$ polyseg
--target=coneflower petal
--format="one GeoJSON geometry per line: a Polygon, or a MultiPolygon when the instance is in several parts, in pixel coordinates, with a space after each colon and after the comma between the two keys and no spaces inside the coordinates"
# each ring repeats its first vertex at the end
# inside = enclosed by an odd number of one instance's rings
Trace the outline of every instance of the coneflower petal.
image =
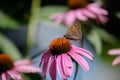
{"type": "Polygon", "coordinates": [[[41,61],[39,65],[40,67],[41,65],[44,61],[46,59],[52,55],[50,54],[51,52],[49,49],[45,51],[41,59],[41,61]]]}
{"type": "Polygon", "coordinates": [[[26,65],[22,66],[19,66],[14,68],[14,70],[18,71],[19,72],[29,73],[33,73],[40,72],[40,69],[37,68],[30,65],[26,65]]]}
{"type": "Polygon", "coordinates": [[[95,19],[96,17],[96,15],[95,14],[91,12],[86,9],[82,9],[82,14],[83,12],[84,16],[86,16],[90,18],[95,19]]]}
{"type": "Polygon", "coordinates": [[[115,59],[112,64],[114,66],[118,64],[120,64],[120,56],[119,56],[116,58],[115,59]]]}
{"type": "Polygon", "coordinates": [[[66,79],[70,76],[72,75],[73,67],[72,61],[71,61],[70,57],[66,54],[61,54],[63,55],[59,55],[57,58],[57,67],[59,75],[63,78],[61,79],[66,79]]]}
{"type": "Polygon", "coordinates": [[[56,80],[56,56],[53,56],[52,59],[50,66],[49,72],[52,80],[56,80]]]}
{"type": "Polygon", "coordinates": [[[31,60],[24,59],[23,60],[19,60],[14,62],[14,66],[18,66],[29,65],[33,63],[34,62],[29,61],[31,60]]]}
{"type": "Polygon", "coordinates": [[[93,61],[93,57],[94,57],[92,53],[89,51],[82,48],[76,47],[78,46],[71,45],[72,47],[70,52],[75,52],[88,58],[92,61],[93,61]]]}
{"type": "Polygon", "coordinates": [[[22,78],[22,77],[17,71],[11,70],[7,72],[14,80],[21,80],[22,78]]]}
{"type": "Polygon", "coordinates": [[[77,19],[82,21],[86,21],[88,18],[85,16],[83,14],[81,9],[77,9],[75,13],[77,19]]]}
{"type": "Polygon", "coordinates": [[[78,65],[82,65],[81,66],[85,71],[89,71],[89,66],[85,59],[80,55],[77,55],[79,54],[72,52],[67,53],[78,63],[80,64],[78,65]]]}
{"type": "Polygon", "coordinates": [[[68,26],[70,26],[74,23],[75,19],[75,15],[74,11],[70,11],[66,13],[65,16],[64,21],[65,19],[65,24],[68,26]]]}
{"type": "Polygon", "coordinates": [[[1,75],[2,79],[3,80],[9,80],[6,73],[2,73],[2,77],[1,75]]]}
{"type": "Polygon", "coordinates": [[[112,49],[108,51],[108,54],[111,55],[120,55],[120,48],[118,49],[112,49]]]}
{"type": "Polygon", "coordinates": [[[66,54],[62,54],[62,63],[63,71],[67,77],[70,77],[72,74],[73,70],[73,66],[71,58],[66,54]]]}
{"type": "Polygon", "coordinates": [[[43,62],[42,69],[42,73],[43,77],[46,77],[47,67],[48,69],[49,58],[51,57],[47,57],[43,62]]]}

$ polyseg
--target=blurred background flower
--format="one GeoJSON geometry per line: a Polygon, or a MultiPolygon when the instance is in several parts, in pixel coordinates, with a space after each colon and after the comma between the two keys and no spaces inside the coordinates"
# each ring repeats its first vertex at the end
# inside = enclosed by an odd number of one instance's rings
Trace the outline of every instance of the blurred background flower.
{"type": "Polygon", "coordinates": [[[99,2],[87,3],[86,2],[86,0],[82,1],[84,0],[75,0],[77,2],[74,2],[74,0],[69,0],[68,3],[71,5],[69,6],[76,7],[75,9],[70,9],[69,11],[65,12],[60,12],[52,15],[51,18],[53,20],[57,23],[61,23],[63,22],[66,26],[70,26],[76,22],[77,20],[82,21],[86,21],[89,19],[87,18],[94,19],[98,22],[103,23],[101,24],[105,24],[108,20],[107,16],[108,14],[107,10],[106,10],[102,8],[100,7],[102,7],[102,3],[99,2]],[[82,5],[80,4],[84,4],[85,2],[86,4],[87,5],[82,5]]]}
{"type": "Polygon", "coordinates": [[[118,57],[116,57],[114,61],[112,63],[113,66],[118,65],[120,62],[120,49],[112,49],[108,51],[108,54],[111,55],[118,55],[118,57]]]}
{"type": "Polygon", "coordinates": [[[23,80],[24,79],[20,73],[20,72],[27,73],[35,73],[40,72],[40,69],[36,68],[32,66],[33,62],[29,60],[25,59],[27,60],[23,59],[25,60],[14,61],[11,57],[7,56],[9,55],[3,54],[1,52],[0,57],[0,68],[1,68],[0,72],[0,76],[2,79],[3,80],[10,80],[11,78],[17,80],[23,80]]]}

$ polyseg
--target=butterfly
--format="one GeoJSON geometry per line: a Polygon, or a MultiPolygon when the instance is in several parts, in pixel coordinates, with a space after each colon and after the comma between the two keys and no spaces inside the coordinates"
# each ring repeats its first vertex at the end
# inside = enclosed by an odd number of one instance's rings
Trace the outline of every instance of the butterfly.
{"type": "Polygon", "coordinates": [[[80,40],[81,42],[82,38],[82,33],[80,28],[81,28],[80,24],[78,23],[77,23],[73,25],[69,28],[64,36],[66,38],[72,40],[80,40]]]}

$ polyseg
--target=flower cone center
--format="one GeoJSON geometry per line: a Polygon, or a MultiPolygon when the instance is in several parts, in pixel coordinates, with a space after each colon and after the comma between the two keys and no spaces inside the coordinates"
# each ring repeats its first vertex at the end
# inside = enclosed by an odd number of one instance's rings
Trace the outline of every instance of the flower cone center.
{"type": "Polygon", "coordinates": [[[70,42],[65,38],[56,38],[58,39],[54,39],[51,43],[50,46],[49,46],[51,51],[53,55],[57,55],[63,53],[67,53],[70,49],[70,42]]]}
{"type": "Polygon", "coordinates": [[[10,57],[5,54],[0,54],[0,76],[1,74],[1,73],[6,72],[8,70],[12,69],[14,67],[13,62],[13,61],[10,57]]]}
{"type": "Polygon", "coordinates": [[[87,0],[68,0],[68,4],[70,7],[70,8],[74,9],[78,8],[82,8],[88,5],[89,3],[89,1],[87,0]]]}

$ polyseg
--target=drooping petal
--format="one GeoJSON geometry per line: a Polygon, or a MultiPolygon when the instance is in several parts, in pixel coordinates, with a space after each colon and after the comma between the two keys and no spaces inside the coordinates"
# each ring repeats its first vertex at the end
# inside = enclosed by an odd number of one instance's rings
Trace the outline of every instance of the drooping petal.
{"type": "Polygon", "coordinates": [[[27,66],[23,65],[25,66],[18,66],[13,69],[19,72],[29,73],[33,73],[40,72],[40,69],[37,68],[30,65],[25,65],[27,66]]]}
{"type": "Polygon", "coordinates": [[[17,71],[11,70],[7,72],[14,80],[21,80],[22,78],[22,77],[17,71]]]}
{"type": "Polygon", "coordinates": [[[49,58],[51,57],[47,57],[44,61],[43,59],[42,70],[42,74],[44,78],[46,77],[47,67],[48,69],[49,58]]]}
{"type": "Polygon", "coordinates": [[[93,57],[94,57],[92,53],[89,51],[82,48],[76,47],[78,46],[71,45],[72,48],[70,52],[75,52],[88,58],[92,61],[93,61],[93,57]]]}
{"type": "Polygon", "coordinates": [[[86,9],[82,9],[82,11],[85,17],[86,16],[90,18],[95,19],[96,17],[96,15],[95,14],[91,12],[86,9]]]}
{"type": "Polygon", "coordinates": [[[108,14],[107,10],[101,8],[93,7],[87,7],[88,10],[96,14],[97,15],[108,15],[108,14]]]}
{"type": "Polygon", "coordinates": [[[19,60],[14,62],[14,66],[20,66],[25,65],[29,65],[33,63],[32,61],[25,59],[21,60],[19,60]]]}
{"type": "Polygon", "coordinates": [[[67,78],[63,72],[63,70],[61,66],[62,64],[61,65],[62,57],[60,54],[57,58],[57,69],[59,74],[62,79],[67,79],[67,78]]]}
{"type": "Polygon", "coordinates": [[[107,22],[108,22],[108,18],[106,16],[98,15],[97,16],[98,20],[97,18],[98,22],[102,22],[100,23],[104,24],[107,22]]]}
{"type": "Polygon", "coordinates": [[[111,55],[120,55],[120,49],[112,49],[108,51],[108,54],[111,55]]]}
{"type": "Polygon", "coordinates": [[[45,59],[51,56],[51,52],[49,48],[48,50],[46,50],[42,56],[41,61],[39,65],[40,67],[41,65],[44,61],[45,59]]]}
{"type": "Polygon", "coordinates": [[[59,24],[63,21],[65,13],[55,13],[57,14],[53,14],[50,18],[54,20],[54,22],[59,24]]]}
{"type": "Polygon", "coordinates": [[[85,59],[81,56],[76,53],[72,52],[67,53],[80,65],[81,65],[81,66],[85,71],[89,71],[89,66],[85,59]]]}
{"type": "Polygon", "coordinates": [[[63,70],[66,76],[69,77],[72,75],[73,70],[73,66],[71,58],[66,54],[63,54],[62,57],[62,64],[63,70]]]}
{"type": "Polygon", "coordinates": [[[115,59],[112,64],[114,66],[118,64],[120,64],[120,56],[119,56],[116,58],[115,59]]]}
{"type": "Polygon", "coordinates": [[[86,7],[101,7],[102,5],[102,3],[100,2],[95,2],[90,4],[86,7]]]}
{"type": "Polygon", "coordinates": [[[49,53],[51,53],[50,49],[49,49],[45,51],[41,59],[44,59],[50,56],[51,54],[49,53]]]}
{"type": "Polygon", "coordinates": [[[6,73],[2,73],[1,78],[2,76],[2,80],[9,80],[6,73]]]}
{"type": "Polygon", "coordinates": [[[73,10],[70,10],[70,11],[66,13],[64,17],[64,21],[67,26],[71,26],[75,21],[75,14],[73,10]]]}
{"type": "Polygon", "coordinates": [[[56,80],[56,57],[54,56],[53,55],[52,60],[50,66],[49,72],[52,80],[56,80]]]}
{"type": "Polygon", "coordinates": [[[83,14],[81,9],[77,9],[75,12],[76,17],[78,20],[85,21],[87,20],[87,17],[83,15],[83,14]]]}
{"type": "Polygon", "coordinates": [[[50,19],[54,19],[53,20],[57,18],[58,17],[64,13],[60,12],[58,13],[56,13],[50,16],[50,19]]]}
{"type": "Polygon", "coordinates": [[[62,54],[58,56],[57,59],[57,67],[59,75],[63,78],[61,79],[66,79],[72,75],[73,67],[72,61],[68,55],[66,54],[62,54]]]}

